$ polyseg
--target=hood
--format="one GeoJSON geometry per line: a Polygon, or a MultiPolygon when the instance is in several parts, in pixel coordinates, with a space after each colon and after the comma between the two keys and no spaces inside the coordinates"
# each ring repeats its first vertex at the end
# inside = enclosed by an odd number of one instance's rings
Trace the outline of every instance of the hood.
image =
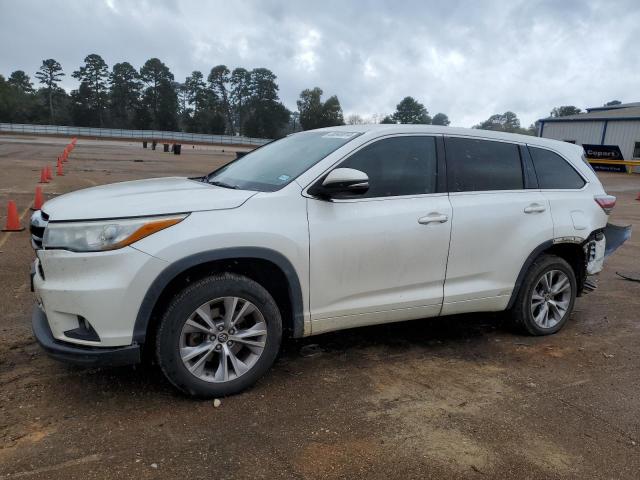
{"type": "Polygon", "coordinates": [[[116,183],[89,188],[62,195],[46,202],[42,209],[52,221],[65,220],[82,220],[157,215],[210,210],[230,209],[238,207],[256,193],[252,191],[228,189],[181,177],[168,177],[116,183]]]}

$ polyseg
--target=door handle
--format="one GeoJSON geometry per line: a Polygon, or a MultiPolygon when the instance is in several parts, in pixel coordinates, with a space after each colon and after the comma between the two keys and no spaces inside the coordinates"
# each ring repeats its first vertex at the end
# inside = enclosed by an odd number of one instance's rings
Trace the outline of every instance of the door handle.
{"type": "Polygon", "coordinates": [[[434,213],[419,218],[418,221],[419,224],[426,225],[432,223],[444,223],[448,221],[448,216],[444,214],[434,213]]]}
{"type": "Polygon", "coordinates": [[[533,213],[540,213],[546,211],[546,207],[543,205],[537,203],[533,203],[528,206],[524,208],[524,213],[528,214],[533,213]]]}

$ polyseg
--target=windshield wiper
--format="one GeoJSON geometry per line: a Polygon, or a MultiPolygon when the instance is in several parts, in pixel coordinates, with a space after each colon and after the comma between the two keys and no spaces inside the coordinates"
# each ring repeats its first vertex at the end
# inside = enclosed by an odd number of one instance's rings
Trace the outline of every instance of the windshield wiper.
{"type": "Polygon", "coordinates": [[[232,185],[224,182],[218,181],[209,181],[210,184],[216,186],[232,189],[239,189],[239,186],[235,185],[232,185]]]}

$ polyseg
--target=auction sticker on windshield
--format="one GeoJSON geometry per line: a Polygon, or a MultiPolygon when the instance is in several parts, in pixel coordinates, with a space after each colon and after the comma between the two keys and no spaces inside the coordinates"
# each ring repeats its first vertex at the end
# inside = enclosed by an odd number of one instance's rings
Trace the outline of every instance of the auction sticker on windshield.
{"type": "Polygon", "coordinates": [[[324,138],[330,138],[349,139],[359,134],[356,132],[330,132],[322,136],[324,138]]]}

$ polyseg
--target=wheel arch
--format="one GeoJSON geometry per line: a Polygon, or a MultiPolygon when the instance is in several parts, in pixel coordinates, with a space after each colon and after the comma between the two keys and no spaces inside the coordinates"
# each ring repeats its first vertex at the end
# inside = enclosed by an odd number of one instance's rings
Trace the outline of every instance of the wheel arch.
{"type": "Polygon", "coordinates": [[[533,262],[543,254],[550,254],[555,255],[567,261],[574,271],[578,288],[578,297],[581,293],[586,279],[586,269],[585,254],[583,246],[584,242],[579,243],[571,242],[556,242],[548,240],[537,247],[531,252],[523,264],[516,280],[507,308],[508,309],[512,308],[517,298],[526,274],[533,262]]]}
{"type": "Polygon", "coordinates": [[[294,337],[302,337],[304,332],[303,297],[299,279],[296,271],[290,261],[280,253],[270,249],[255,247],[236,247],[208,251],[188,256],[169,265],[161,272],[148,289],[139,308],[133,331],[133,343],[144,344],[151,340],[163,306],[168,303],[174,294],[192,281],[217,272],[230,272],[242,274],[260,283],[273,296],[281,311],[283,326],[294,337]]]}

